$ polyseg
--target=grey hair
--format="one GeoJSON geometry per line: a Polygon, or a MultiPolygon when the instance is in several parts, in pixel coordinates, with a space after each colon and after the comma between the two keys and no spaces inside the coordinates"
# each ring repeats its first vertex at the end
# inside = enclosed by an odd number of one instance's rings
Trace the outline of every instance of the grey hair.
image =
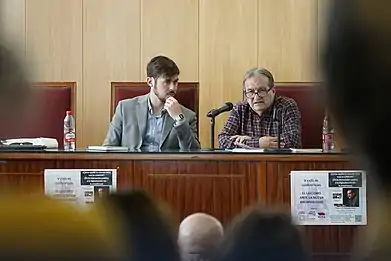
{"type": "Polygon", "coordinates": [[[264,76],[268,78],[269,82],[269,84],[268,84],[270,88],[274,87],[275,81],[274,83],[274,78],[271,72],[268,70],[264,68],[252,68],[246,72],[243,78],[243,82],[242,84],[243,88],[246,81],[250,78],[257,75],[258,76],[264,76]]]}

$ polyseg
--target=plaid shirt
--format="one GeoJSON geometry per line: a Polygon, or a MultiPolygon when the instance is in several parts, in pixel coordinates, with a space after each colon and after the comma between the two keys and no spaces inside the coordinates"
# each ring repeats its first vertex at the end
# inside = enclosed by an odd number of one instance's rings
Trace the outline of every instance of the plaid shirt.
{"type": "Polygon", "coordinates": [[[281,122],[281,141],[285,143],[285,148],[301,148],[301,115],[295,101],[291,98],[280,96],[276,96],[273,104],[260,116],[254,112],[246,101],[239,102],[232,109],[225,125],[218,137],[219,147],[222,148],[231,149],[237,147],[233,142],[235,141],[229,138],[236,135],[248,136],[252,138],[243,142],[245,144],[252,147],[259,147],[259,138],[263,136],[272,136],[277,137],[277,122],[273,121],[273,115],[275,110],[280,112],[281,122]]]}

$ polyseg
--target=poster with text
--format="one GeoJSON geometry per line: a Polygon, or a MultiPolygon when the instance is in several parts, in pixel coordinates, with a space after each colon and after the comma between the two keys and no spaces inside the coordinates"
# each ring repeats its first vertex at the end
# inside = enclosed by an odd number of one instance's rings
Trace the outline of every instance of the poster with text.
{"type": "Polygon", "coordinates": [[[44,190],[45,194],[59,200],[65,201],[77,204],[85,204],[97,202],[99,199],[104,197],[117,189],[117,169],[46,169],[44,173],[44,190]]]}
{"type": "Polygon", "coordinates": [[[297,224],[302,225],[367,225],[367,219],[366,174],[364,171],[293,171],[290,173],[291,187],[291,214],[297,224]]]}

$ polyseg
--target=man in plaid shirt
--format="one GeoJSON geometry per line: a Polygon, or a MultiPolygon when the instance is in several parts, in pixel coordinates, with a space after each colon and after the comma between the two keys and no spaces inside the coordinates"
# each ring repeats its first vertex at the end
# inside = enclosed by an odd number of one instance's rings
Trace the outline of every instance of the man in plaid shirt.
{"type": "Polygon", "coordinates": [[[281,125],[280,129],[281,131],[280,136],[281,140],[280,147],[285,148],[301,148],[301,116],[296,102],[290,98],[276,95],[274,84],[274,76],[266,69],[255,68],[250,70],[245,74],[243,82],[243,91],[245,96],[245,100],[236,104],[231,111],[228,119],[220,134],[218,135],[219,147],[229,149],[240,147],[269,148],[278,148],[277,135],[277,123],[276,118],[280,119],[281,125]]]}

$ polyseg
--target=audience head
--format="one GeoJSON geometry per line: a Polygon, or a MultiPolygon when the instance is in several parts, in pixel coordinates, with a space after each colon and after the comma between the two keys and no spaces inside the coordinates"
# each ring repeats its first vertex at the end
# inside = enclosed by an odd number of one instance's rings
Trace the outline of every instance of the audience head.
{"type": "Polygon", "coordinates": [[[262,68],[253,68],[246,72],[243,79],[243,90],[246,100],[250,106],[256,113],[260,114],[272,105],[275,96],[274,83],[274,78],[271,72],[266,69],[262,68]]]}
{"type": "Polygon", "coordinates": [[[0,260],[7,260],[25,261],[34,260],[57,260],[62,261],[85,260],[124,260],[125,256],[122,251],[120,246],[121,242],[117,239],[116,231],[100,213],[98,209],[87,212],[77,210],[74,206],[59,201],[37,196],[23,196],[1,195],[0,200],[0,260]]]}
{"type": "Polygon", "coordinates": [[[222,244],[218,261],[259,261],[263,260],[268,261],[299,261],[308,260],[309,257],[304,247],[300,231],[293,225],[289,216],[282,213],[264,210],[260,207],[256,207],[245,211],[233,220],[232,227],[227,231],[225,239],[222,244]]]}
{"type": "Polygon", "coordinates": [[[389,173],[389,159],[388,154],[382,152],[391,146],[391,141],[385,138],[378,141],[375,137],[381,135],[386,137],[391,131],[389,120],[391,116],[390,97],[387,93],[391,85],[391,54],[388,50],[391,45],[391,21],[389,13],[391,6],[391,1],[345,0],[343,1],[333,1],[331,7],[323,57],[323,66],[328,95],[328,99],[339,126],[348,140],[349,145],[362,155],[369,159],[372,164],[367,166],[380,178],[380,184],[389,187],[391,183],[391,177],[389,173]]]}
{"type": "Polygon", "coordinates": [[[389,155],[383,151],[389,148],[391,143],[387,137],[391,130],[389,122],[391,116],[390,97],[387,93],[391,85],[391,54],[388,49],[391,44],[391,30],[390,1],[347,0],[341,1],[333,0],[329,10],[328,23],[322,59],[323,71],[325,78],[325,85],[328,92],[328,101],[338,123],[349,144],[360,156],[360,162],[367,163],[363,166],[368,172],[368,187],[369,213],[368,226],[362,229],[363,235],[358,236],[359,245],[356,250],[356,259],[363,260],[387,260],[391,254],[391,250],[389,246],[391,229],[389,224],[390,214],[389,204],[383,200],[389,201],[390,194],[391,178],[389,174],[389,155]],[[377,185],[383,188],[384,193],[388,194],[388,199],[380,194],[382,190],[375,189],[377,185]],[[383,136],[385,139],[377,140],[377,136],[383,136]]]}
{"type": "Polygon", "coordinates": [[[222,224],[213,216],[203,213],[195,213],[185,218],[181,223],[179,227],[178,240],[182,261],[201,260],[206,261],[214,259],[224,235],[224,230],[222,224]]]}
{"type": "Polygon", "coordinates": [[[130,253],[132,260],[143,261],[165,260],[170,261],[180,261],[177,243],[177,239],[173,223],[166,208],[161,203],[156,201],[143,190],[127,190],[113,193],[103,203],[108,211],[116,213],[116,216],[122,216],[123,224],[123,235],[129,243],[130,253]]]}
{"type": "Polygon", "coordinates": [[[170,96],[174,97],[177,91],[180,71],[178,67],[174,61],[167,57],[163,56],[156,56],[150,60],[147,66],[147,83],[151,89],[151,94],[155,96],[163,102],[170,96]]]}

